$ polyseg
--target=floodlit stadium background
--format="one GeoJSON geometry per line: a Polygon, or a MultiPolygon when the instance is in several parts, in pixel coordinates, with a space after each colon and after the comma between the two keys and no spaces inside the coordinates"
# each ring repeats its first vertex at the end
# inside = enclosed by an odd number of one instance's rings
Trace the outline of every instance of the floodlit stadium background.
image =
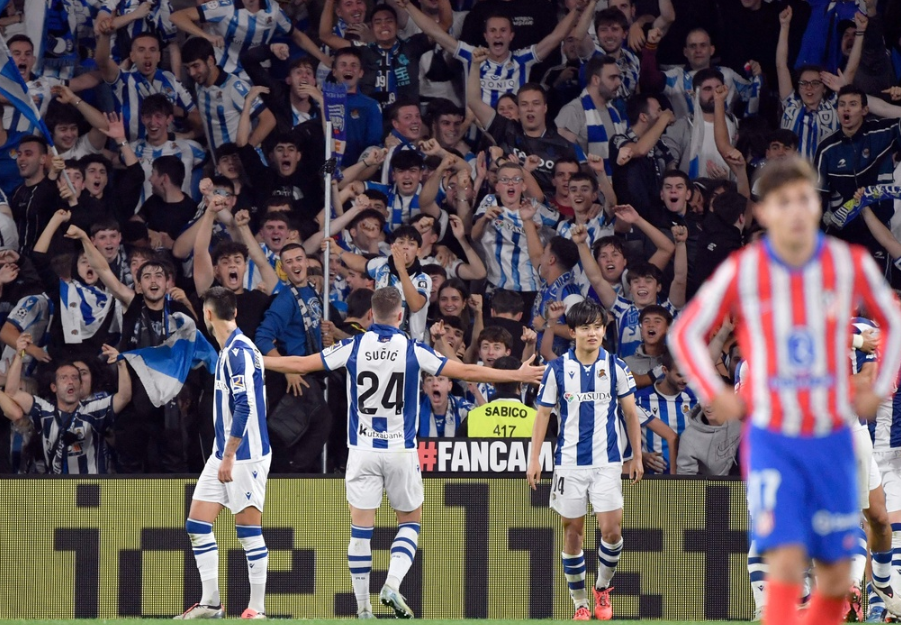
{"type": "MultiPolygon", "coordinates": [[[[5,479],[0,486],[7,502],[0,514],[0,619],[94,617],[171,617],[197,601],[201,586],[183,526],[195,480],[172,478],[140,479],[61,479],[5,479]]],[[[572,608],[559,560],[563,536],[557,514],[547,508],[549,481],[535,494],[521,477],[481,479],[426,478],[423,527],[416,561],[402,588],[418,618],[571,618],[572,608]]],[[[624,554],[614,581],[616,618],[717,619],[750,619],[752,609],[746,569],[747,517],[743,485],[738,480],[648,479],[635,487],[625,485],[624,554]]],[[[346,562],[349,523],[342,479],[270,479],[263,528],[270,554],[267,602],[268,616],[328,618],[356,613],[346,562]]],[[[220,582],[228,617],[239,615],[249,595],[244,554],[235,536],[232,516],[225,512],[214,526],[220,550],[220,582]]],[[[375,522],[373,588],[376,593],[384,581],[394,527],[394,517],[384,505],[375,522]]],[[[594,583],[596,555],[589,555],[588,583],[594,583]]],[[[589,532],[585,554],[593,554],[597,536],[589,532]]]]}

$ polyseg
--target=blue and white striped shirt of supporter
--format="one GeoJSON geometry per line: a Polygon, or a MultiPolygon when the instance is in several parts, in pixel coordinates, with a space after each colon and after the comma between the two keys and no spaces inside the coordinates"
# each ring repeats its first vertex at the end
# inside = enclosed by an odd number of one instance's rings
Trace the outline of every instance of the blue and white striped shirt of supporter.
{"type": "Polygon", "coordinates": [[[185,167],[185,176],[182,186],[182,191],[191,196],[192,186],[192,172],[203,164],[208,156],[201,145],[194,141],[183,139],[171,138],[158,146],[152,146],[144,139],[132,142],[131,146],[141,164],[143,170],[145,174],[145,180],[136,210],[152,195],[152,187],[150,183],[153,162],[163,156],[173,155],[178,157],[183,163],[185,167]]]}
{"type": "MultiPolygon", "coordinates": [[[[485,251],[485,260],[488,282],[496,288],[524,292],[538,291],[540,284],[537,272],[529,257],[523,221],[518,210],[511,210],[502,206],[502,213],[486,225],[480,241],[485,251]]],[[[476,219],[483,218],[488,208],[497,205],[497,198],[489,193],[483,200],[476,212],[476,219]]],[[[542,217],[536,212],[533,221],[540,227],[542,223],[542,217]]]]}
{"type": "MultiPolygon", "coordinates": [[[[248,258],[246,263],[246,267],[244,281],[244,288],[248,290],[256,289],[258,285],[262,283],[262,279],[259,267],[252,260],[248,258]]],[[[278,254],[272,250],[264,243],[259,244],[266,258],[273,269],[277,269],[279,258],[278,254]]]]}
{"type": "MultiPolygon", "coordinates": [[[[639,317],[641,311],[633,302],[620,295],[615,302],[611,309],[616,319],[617,335],[617,354],[623,358],[633,355],[642,341],[641,337],[639,317]]],[[[660,304],[665,308],[675,317],[678,311],[669,299],[660,304]]]]}
{"type": "Polygon", "coordinates": [[[635,393],[635,382],[627,365],[620,359],[601,348],[596,361],[588,366],[579,362],[573,349],[553,361],[547,366],[536,400],[539,406],[557,408],[560,426],[555,456],[555,465],[567,467],[597,467],[621,465],[628,441],[618,399],[635,393]]]}
{"type": "Polygon", "coordinates": [[[223,37],[225,44],[225,49],[216,48],[216,62],[223,71],[230,73],[237,73],[241,71],[239,56],[251,47],[270,43],[274,36],[285,36],[291,33],[293,26],[290,19],[274,0],[261,0],[261,7],[255,14],[246,9],[242,0],[214,0],[198,6],[201,23],[210,24],[213,33],[223,37]]]}
{"type": "MultiPolygon", "coordinates": [[[[249,86],[244,81],[233,75],[220,71],[217,79],[213,85],[209,87],[198,85],[197,92],[199,111],[214,150],[225,143],[236,141],[238,124],[244,107],[245,98],[249,91],[249,86]]],[[[251,117],[256,118],[265,107],[262,101],[258,96],[253,103],[251,117]]]]}
{"type": "MultiPolygon", "coordinates": [[[[67,81],[52,77],[32,75],[32,79],[26,82],[28,95],[32,98],[41,117],[45,116],[51,100],[51,90],[53,86],[65,85],[67,81]]],[[[3,110],[3,128],[10,132],[19,132],[29,134],[33,134],[39,130],[31,121],[13,106],[7,104],[3,110]]]]}
{"type": "MultiPolygon", "coordinates": [[[[170,0],[159,0],[152,3],[153,7],[150,12],[144,19],[131,21],[125,28],[131,39],[140,34],[148,32],[153,32],[162,39],[163,45],[168,45],[176,38],[178,30],[171,21],[171,16],[173,9],[170,0]]],[[[117,11],[119,15],[127,15],[137,10],[142,3],[142,0],[120,0],[117,11]]]]}
{"type": "Polygon", "coordinates": [[[346,367],[349,411],[348,424],[348,448],[381,451],[394,451],[416,448],[416,438],[420,412],[420,385],[422,373],[439,375],[447,360],[419,341],[411,339],[398,329],[387,325],[373,324],[366,333],[352,337],[322,351],[321,355],[325,368],[330,371],[346,367]]]}
{"type": "Polygon", "coordinates": [[[136,70],[136,69],[126,71],[121,69],[115,81],[111,83],[116,107],[122,116],[127,138],[131,140],[143,139],[145,135],[145,130],[140,120],[140,110],[142,102],[147,96],[158,93],[163,93],[175,106],[181,108],[186,114],[195,108],[195,103],[188,92],[172,73],[159,69],[150,77],[146,77],[136,70]]]}
{"type": "Polygon", "coordinates": [[[259,460],[271,454],[266,419],[266,403],[264,379],[264,367],[262,357],[254,343],[237,328],[227,339],[218,359],[215,376],[214,417],[215,443],[213,452],[216,458],[221,459],[228,437],[242,438],[235,457],[236,462],[259,460]]]}
{"type": "Polygon", "coordinates": [[[809,110],[795,90],[783,100],[783,113],[780,123],[781,128],[793,131],[799,138],[798,150],[801,156],[812,161],[815,156],[819,143],[825,138],[838,131],[840,124],[836,108],[837,102],[837,95],[833,94],[829,97],[824,97],[815,110],[809,110]]]}
{"type": "Polygon", "coordinates": [[[74,413],[64,413],[53,404],[35,395],[32,408],[27,416],[31,421],[40,436],[46,464],[49,473],[58,474],[94,474],[107,472],[106,459],[103,449],[103,437],[115,417],[112,406],[113,397],[109,395],[96,400],[80,403],[74,413]],[[69,432],[76,438],[69,446],[63,443],[64,432],[69,432]]]}
{"type": "MultiPolygon", "coordinates": [[[[481,64],[480,69],[481,97],[484,102],[494,107],[502,95],[509,93],[516,94],[521,86],[527,82],[530,69],[540,60],[537,54],[536,47],[532,47],[512,51],[503,63],[498,63],[488,59],[481,64]]],[[[472,65],[472,53],[475,47],[464,42],[459,41],[453,57],[464,62],[468,70],[472,65]]]]}
{"type": "MultiPolygon", "coordinates": [[[[697,400],[689,388],[673,396],[664,394],[657,389],[656,384],[637,390],[635,398],[637,406],[645,412],[648,418],[657,418],[674,430],[679,437],[684,432],[688,416],[692,408],[697,404],[697,400]]],[[[643,451],[661,453],[668,470],[670,466],[670,451],[666,441],[648,429],[642,427],[643,451]]]]}
{"type": "MultiPolygon", "coordinates": [[[[664,71],[667,80],[663,91],[670,99],[677,119],[693,114],[694,108],[692,80],[697,70],[691,70],[685,67],[678,67],[664,71]]],[[[729,89],[727,96],[727,104],[731,107],[736,95],[746,103],[746,114],[754,114],[758,113],[760,93],[762,84],[761,77],[754,77],[750,81],[742,77],[730,68],[717,66],[713,68],[724,75],[725,84],[729,89]]]]}
{"type": "MultiPolygon", "coordinates": [[[[598,239],[614,234],[615,217],[611,218],[602,210],[599,215],[587,221],[585,225],[587,229],[588,238],[586,243],[590,248],[598,239]]],[[[557,225],[557,234],[562,237],[571,240],[572,236],[571,231],[577,224],[574,219],[563,221],[557,225]]]]}

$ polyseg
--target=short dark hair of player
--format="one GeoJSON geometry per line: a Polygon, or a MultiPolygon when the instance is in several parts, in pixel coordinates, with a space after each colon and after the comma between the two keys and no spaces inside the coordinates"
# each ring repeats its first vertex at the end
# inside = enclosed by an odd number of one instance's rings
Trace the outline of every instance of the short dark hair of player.
{"type": "Polygon", "coordinates": [[[604,308],[599,304],[593,300],[586,299],[571,306],[565,315],[567,325],[570,329],[574,330],[579,327],[595,323],[599,323],[606,328],[608,321],[608,317],[604,308]]]}
{"type": "Polygon", "coordinates": [[[424,213],[420,213],[410,220],[410,225],[414,226],[420,222],[426,219],[430,219],[432,220],[430,229],[433,234],[440,237],[440,232],[441,230],[439,221],[430,215],[424,213]]]}
{"type": "Polygon", "coordinates": [[[487,25],[489,20],[494,19],[502,19],[507,20],[510,24],[511,31],[514,31],[514,26],[513,21],[509,14],[501,11],[492,11],[485,17],[483,27],[483,34],[487,32],[487,25]]]}
{"type": "Polygon", "coordinates": [[[140,112],[140,116],[150,116],[159,113],[167,117],[174,116],[174,105],[164,93],[156,93],[148,96],[141,102],[140,112]]]}
{"type": "Polygon", "coordinates": [[[816,187],[818,180],[817,172],[808,161],[800,157],[794,157],[767,164],[757,184],[758,190],[758,196],[762,201],[771,193],[785,186],[799,182],[806,182],[816,187]]]}
{"type": "Polygon", "coordinates": [[[599,188],[598,182],[596,176],[587,173],[580,171],[571,176],[568,183],[579,182],[589,182],[593,192],[598,192],[599,188]]]}
{"type": "Polygon", "coordinates": [[[248,250],[247,246],[240,242],[229,240],[224,240],[217,244],[213,249],[211,253],[211,258],[213,265],[217,265],[220,259],[237,254],[240,254],[246,262],[248,255],[248,250]]]}
{"type": "Polygon", "coordinates": [[[421,154],[415,150],[399,150],[393,154],[390,164],[391,171],[402,171],[414,169],[422,169],[424,165],[424,160],[421,154]]]}
{"type": "Polygon", "coordinates": [[[79,158],[80,165],[85,171],[90,164],[98,164],[105,167],[108,175],[112,170],[112,163],[105,157],[101,154],[88,154],[79,158]]]}
{"type": "Polygon", "coordinates": [[[838,92],[837,97],[839,100],[842,96],[851,95],[858,95],[861,100],[861,105],[864,107],[868,106],[868,101],[867,94],[861,89],[854,84],[844,85],[838,92]]]}
{"type": "MultiPolygon", "coordinates": [[[[610,65],[616,65],[617,61],[613,56],[607,55],[593,56],[585,66],[585,77],[586,81],[590,81],[593,76],[601,74],[605,66],[610,65]]],[[[622,14],[618,9],[612,9],[614,10],[622,14]]]]}
{"type": "Polygon", "coordinates": [[[644,318],[650,315],[657,315],[664,319],[669,327],[673,321],[673,315],[664,307],[657,304],[653,304],[645,307],[639,312],[639,325],[644,319],[644,318]]]}
{"type": "Polygon", "coordinates": [[[394,321],[397,312],[401,310],[402,306],[402,300],[400,292],[394,287],[389,286],[377,289],[373,294],[371,300],[371,304],[374,320],[378,323],[394,321]]]}
{"type": "Polygon", "coordinates": [[[178,156],[172,155],[166,155],[156,158],[152,163],[152,169],[156,171],[158,175],[168,177],[171,184],[176,187],[180,188],[184,181],[186,175],[184,162],[178,156]]]}
{"type": "Polygon", "coordinates": [[[535,82],[527,82],[521,86],[517,93],[517,103],[519,97],[526,92],[537,92],[541,94],[543,103],[546,104],[547,102],[547,94],[544,88],[539,83],[535,82]]]}
{"type": "Polygon", "coordinates": [[[287,243],[282,249],[279,253],[280,258],[287,252],[299,249],[304,252],[305,258],[307,255],[305,249],[301,244],[297,243],[287,243]]]}
{"type": "Polygon", "coordinates": [[[46,139],[39,135],[32,134],[30,135],[26,135],[21,138],[18,143],[18,150],[26,143],[35,143],[39,145],[39,151],[43,154],[47,154],[49,150],[49,145],[46,139]]]}
{"type": "MultiPolygon", "coordinates": [[[[503,356],[496,359],[492,365],[493,369],[513,371],[517,370],[523,365],[515,357],[509,356],[503,356]]],[[[520,390],[521,386],[519,382],[503,382],[494,384],[497,393],[506,395],[517,394],[520,390]]]]}
{"type": "Polygon", "coordinates": [[[733,226],[743,214],[745,214],[747,207],[747,198],[735,191],[727,191],[714,197],[711,202],[712,215],[728,226],[733,226]]]}
{"type": "Polygon", "coordinates": [[[659,356],[661,361],[661,365],[667,369],[667,371],[670,371],[677,367],[675,360],[668,348],[664,347],[664,349],[659,356]]]}
{"type": "Polygon", "coordinates": [[[569,271],[579,263],[579,255],[578,246],[571,240],[561,236],[554,236],[549,240],[550,251],[559,263],[568,271],[569,271]]]}
{"type": "Polygon", "coordinates": [[[147,269],[158,269],[162,270],[166,278],[171,278],[174,274],[174,269],[171,264],[154,255],[153,257],[142,263],[138,269],[135,279],[139,281],[147,269]]]}
{"type": "Polygon", "coordinates": [[[439,276],[446,281],[447,277],[447,273],[445,269],[440,265],[433,263],[429,263],[431,264],[422,265],[421,270],[422,272],[431,277],[439,276]]]}
{"type": "MultiPolygon", "coordinates": [[[[383,229],[386,223],[386,219],[383,213],[373,208],[367,208],[362,211],[348,224],[347,228],[348,230],[356,228],[360,222],[366,219],[377,219],[380,225],[380,229],[383,229]]],[[[366,191],[367,198],[370,192],[366,191]]]]}
{"type": "Polygon", "coordinates": [[[712,79],[717,79],[721,84],[725,84],[725,80],[722,72],[712,67],[708,67],[700,70],[696,73],[692,80],[692,87],[696,92],[702,86],[705,81],[712,79]]]}
{"type": "Polygon", "coordinates": [[[649,114],[651,101],[661,102],[656,95],[648,93],[640,93],[629,98],[626,104],[626,116],[630,127],[638,123],[641,114],[649,114]]]}
{"type": "Polygon", "coordinates": [[[372,297],[374,293],[373,289],[364,288],[360,288],[351,292],[346,298],[347,310],[347,317],[359,319],[365,317],[372,307],[372,297]]]}
{"type": "Polygon", "coordinates": [[[211,310],[215,318],[224,321],[234,321],[236,317],[237,302],[234,292],[226,288],[219,286],[215,286],[208,289],[203,295],[203,306],[211,310]]]}
{"type": "Polygon", "coordinates": [[[153,39],[156,43],[159,49],[162,50],[163,45],[162,41],[158,35],[154,30],[148,30],[137,34],[133,37],[131,45],[131,49],[134,49],[135,45],[137,41],[143,38],[148,38],[153,39]]]}
{"type": "Polygon", "coordinates": [[[491,297],[490,302],[490,310],[497,314],[519,314],[523,312],[524,304],[522,297],[518,292],[502,289],[494,292],[491,297]]]}
{"type": "Polygon", "coordinates": [[[215,60],[215,54],[214,49],[211,43],[202,37],[191,37],[185,42],[181,48],[182,54],[182,63],[189,64],[199,60],[205,62],[211,59],[215,60]]]}
{"type": "Polygon", "coordinates": [[[360,63],[362,68],[363,60],[362,52],[352,45],[348,47],[342,48],[336,51],[333,58],[334,58],[335,64],[339,58],[343,56],[354,56],[360,63]]]}
{"type": "Polygon", "coordinates": [[[595,31],[602,26],[619,25],[627,33],[629,29],[629,25],[625,15],[619,8],[608,8],[596,13],[594,21],[594,25],[595,31]]]}
{"type": "Polygon", "coordinates": [[[104,217],[92,223],[89,233],[92,238],[99,232],[108,230],[120,232],[121,234],[121,227],[118,221],[111,217],[104,217]]]}
{"type": "Polygon", "coordinates": [[[665,172],[661,181],[661,189],[664,182],[668,179],[674,178],[678,178],[682,179],[685,183],[687,188],[691,190],[693,184],[691,178],[684,172],[675,168],[674,170],[669,170],[665,172]]]}
{"type": "Polygon", "coordinates": [[[621,237],[614,235],[609,235],[600,238],[593,244],[592,249],[593,256],[597,258],[603,248],[610,246],[623,255],[626,256],[626,251],[625,242],[621,237]]]}
{"type": "Polygon", "coordinates": [[[414,241],[418,247],[422,247],[422,239],[421,235],[417,229],[410,225],[402,225],[393,232],[391,239],[392,243],[402,239],[408,239],[414,241]]]}
{"type": "Polygon", "coordinates": [[[513,340],[512,336],[508,330],[500,326],[487,326],[480,333],[476,345],[480,348],[483,342],[496,343],[500,343],[504,345],[506,349],[512,350],[513,346],[513,340]]]}
{"type": "Polygon", "coordinates": [[[75,125],[80,126],[83,121],[83,117],[73,105],[64,105],[56,101],[52,101],[53,106],[49,106],[46,115],[46,125],[51,134],[54,132],[57,125],[75,125]]]}
{"type": "Polygon", "coordinates": [[[9,47],[16,43],[20,42],[29,44],[34,51],[34,44],[30,37],[22,34],[18,34],[11,37],[7,40],[7,47],[9,47]]]}
{"type": "Polygon", "coordinates": [[[394,17],[394,21],[397,22],[397,11],[394,10],[394,7],[386,4],[379,4],[375,6],[375,7],[369,17],[370,24],[374,18],[376,13],[390,13],[394,17]]]}
{"type": "Polygon", "coordinates": [[[647,261],[641,261],[629,266],[628,273],[628,280],[630,284],[635,280],[642,278],[650,278],[655,280],[659,286],[662,282],[663,277],[661,270],[656,266],[647,261]]]}
{"type": "Polygon", "coordinates": [[[288,67],[288,71],[289,73],[295,69],[306,66],[308,68],[315,74],[317,68],[317,64],[312,57],[304,56],[295,59],[291,61],[288,67]]]}
{"type": "Polygon", "coordinates": [[[777,142],[787,147],[795,149],[799,146],[799,137],[791,130],[780,128],[769,133],[767,137],[767,148],[772,143],[777,142]]]}

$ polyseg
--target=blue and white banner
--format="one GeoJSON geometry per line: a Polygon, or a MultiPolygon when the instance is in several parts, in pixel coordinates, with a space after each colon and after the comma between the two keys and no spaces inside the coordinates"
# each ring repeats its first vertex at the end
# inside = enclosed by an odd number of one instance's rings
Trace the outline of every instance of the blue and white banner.
{"type": "MultiPolygon", "coordinates": [[[[45,124],[38,112],[32,99],[28,94],[27,86],[11,57],[9,50],[4,40],[0,37],[0,92],[16,110],[38,128],[52,147],[52,137],[45,124]]],[[[39,51],[35,49],[35,56],[39,51]]]]}
{"type": "Polygon", "coordinates": [[[848,223],[856,218],[864,208],[876,203],[889,200],[901,200],[901,185],[875,185],[866,187],[860,199],[853,198],[847,201],[836,211],[828,215],[832,224],[839,228],[843,228],[848,223]]]}
{"type": "Polygon", "coordinates": [[[160,346],[141,348],[121,354],[119,358],[124,358],[139,377],[153,406],[159,407],[174,399],[180,391],[190,371],[202,365],[206,367],[210,374],[214,372],[218,355],[215,349],[197,329],[195,321],[183,313],[175,313],[166,316],[164,323],[168,323],[168,337],[160,346]]]}
{"type": "Polygon", "coordinates": [[[336,160],[337,167],[341,166],[346,144],[346,115],[347,93],[346,85],[333,83],[323,83],[324,113],[327,121],[332,122],[332,137],[325,139],[333,141],[333,154],[336,160]]]}

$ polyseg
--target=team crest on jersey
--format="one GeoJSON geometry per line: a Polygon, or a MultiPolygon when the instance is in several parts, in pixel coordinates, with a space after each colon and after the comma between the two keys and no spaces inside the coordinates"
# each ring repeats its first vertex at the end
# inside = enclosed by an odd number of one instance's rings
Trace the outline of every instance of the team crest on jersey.
{"type": "Polygon", "coordinates": [[[806,328],[800,327],[796,327],[790,332],[787,342],[789,359],[792,366],[797,369],[807,369],[813,364],[815,353],[814,341],[812,335],[806,328]]]}
{"type": "Polygon", "coordinates": [[[689,412],[689,408],[687,405],[683,404],[681,408],[683,414],[687,414],[689,412]]]}
{"type": "Polygon", "coordinates": [[[231,377],[231,381],[232,387],[235,391],[245,391],[245,382],[244,375],[236,375],[231,377]]]}
{"type": "Polygon", "coordinates": [[[606,373],[605,369],[601,368],[598,371],[598,373],[597,377],[600,379],[606,378],[606,373]]]}
{"type": "Polygon", "coordinates": [[[870,154],[870,150],[868,148],[864,148],[861,153],[863,158],[869,158],[870,154]]]}

